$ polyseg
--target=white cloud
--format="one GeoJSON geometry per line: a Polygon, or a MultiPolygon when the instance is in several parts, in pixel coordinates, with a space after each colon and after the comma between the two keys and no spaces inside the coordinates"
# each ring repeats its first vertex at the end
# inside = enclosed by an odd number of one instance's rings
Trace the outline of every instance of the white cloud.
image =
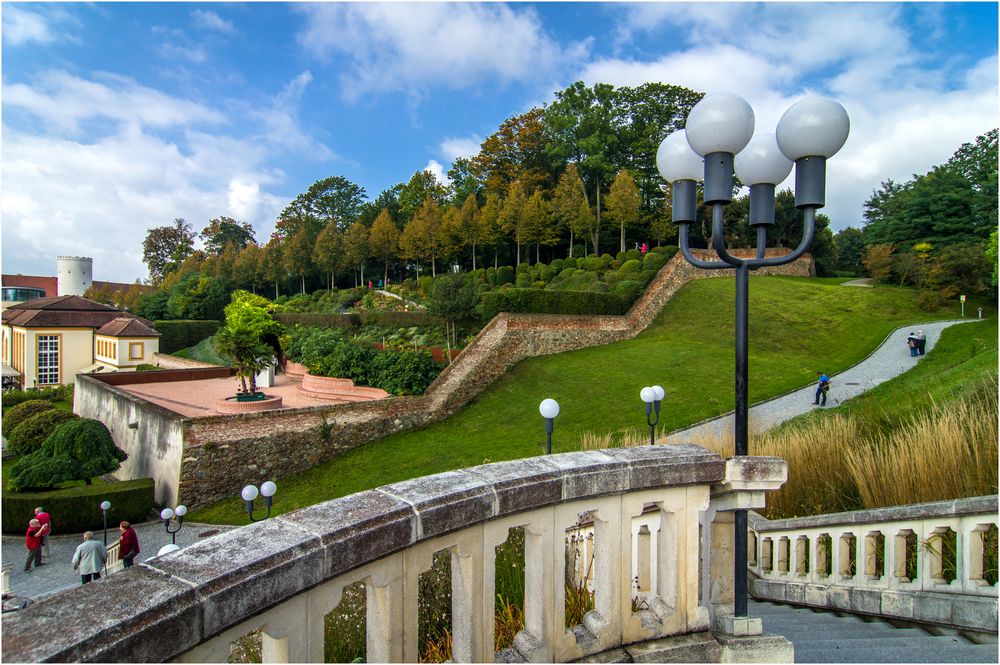
{"type": "Polygon", "coordinates": [[[166,58],[171,59],[183,58],[195,63],[204,63],[207,59],[207,53],[203,47],[199,46],[185,46],[169,43],[160,46],[159,50],[161,55],[166,58]]]}
{"type": "Polygon", "coordinates": [[[196,27],[209,30],[213,30],[227,34],[234,32],[235,28],[232,22],[222,19],[216,12],[198,9],[191,12],[192,19],[196,27]]]}
{"type": "Polygon", "coordinates": [[[2,203],[5,266],[21,272],[51,272],[53,257],[59,254],[87,255],[95,258],[95,273],[103,279],[130,282],[146,273],[139,248],[147,230],[183,216],[198,230],[211,218],[225,214],[253,224],[259,238],[266,239],[278,213],[289,200],[272,192],[284,183],[284,173],[270,165],[278,157],[291,155],[309,157],[331,153],[296,125],[297,105],[310,79],[308,72],[297,77],[271,99],[258,104],[259,115],[248,114],[245,102],[219,103],[219,107],[250,119],[251,128],[238,133],[222,112],[136,84],[128,78],[102,75],[90,81],[61,72],[49,72],[35,88],[22,84],[14,86],[14,101],[20,110],[44,120],[51,129],[45,136],[6,123],[3,128],[2,203]],[[94,121],[84,133],[80,126],[85,119],[94,121]],[[298,137],[286,145],[287,137],[298,137]]]}
{"type": "Polygon", "coordinates": [[[39,14],[28,11],[8,3],[3,9],[3,40],[5,45],[16,46],[33,42],[41,44],[46,44],[55,41],[56,37],[44,17],[39,14]]]}
{"type": "Polygon", "coordinates": [[[482,142],[482,140],[478,135],[473,135],[468,137],[452,137],[444,139],[440,146],[441,153],[450,163],[460,157],[469,158],[479,153],[482,142]]]}
{"type": "Polygon", "coordinates": [[[578,58],[586,48],[586,44],[574,44],[565,49],[545,34],[535,10],[498,4],[441,4],[349,3],[304,5],[299,9],[307,16],[307,24],[297,37],[308,54],[328,62],[335,53],[345,56],[349,62],[341,76],[345,97],[351,101],[369,92],[402,91],[419,95],[430,85],[459,88],[495,80],[501,83],[536,79],[563,63],[578,58]]]}
{"type": "Polygon", "coordinates": [[[429,172],[441,183],[446,186],[451,184],[451,179],[448,177],[442,164],[432,158],[422,170],[429,172]]]}

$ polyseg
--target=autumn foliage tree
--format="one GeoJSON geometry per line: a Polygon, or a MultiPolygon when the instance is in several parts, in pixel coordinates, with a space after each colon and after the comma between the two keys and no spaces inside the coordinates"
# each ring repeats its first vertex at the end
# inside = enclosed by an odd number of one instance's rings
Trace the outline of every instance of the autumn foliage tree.
{"type": "Polygon", "coordinates": [[[369,241],[372,256],[382,260],[384,265],[384,282],[388,283],[388,266],[390,259],[398,253],[400,233],[391,218],[388,209],[383,209],[380,213],[371,227],[369,241]]]}

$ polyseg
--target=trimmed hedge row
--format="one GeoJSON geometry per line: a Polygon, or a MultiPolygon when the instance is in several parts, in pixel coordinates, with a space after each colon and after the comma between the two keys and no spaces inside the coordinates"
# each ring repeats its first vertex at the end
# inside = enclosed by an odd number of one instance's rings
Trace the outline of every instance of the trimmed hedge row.
{"type": "Polygon", "coordinates": [[[2,396],[2,407],[6,408],[14,406],[30,400],[46,400],[52,402],[59,401],[65,399],[71,403],[73,399],[73,384],[70,383],[65,385],[52,388],[33,388],[21,391],[3,391],[2,396]]]}
{"type": "Polygon", "coordinates": [[[366,311],[358,313],[343,313],[339,314],[325,313],[303,313],[281,312],[273,314],[274,318],[281,323],[287,325],[295,325],[333,327],[356,327],[370,324],[391,326],[395,328],[432,325],[437,322],[430,314],[424,311],[411,312],[389,311],[366,311]]]}
{"type": "Polygon", "coordinates": [[[482,320],[487,322],[500,312],[582,315],[624,315],[634,299],[622,294],[608,293],[520,288],[511,289],[507,288],[483,293],[480,308],[482,320]]]}
{"type": "Polygon", "coordinates": [[[153,322],[153,326],[161,335],[159,341],[159,352],[169,354],[194,345],[215,334],[222,324],[216,320],[161,320],[153,322]]]}
{"type": "Polygon", "coordinates": [[[55,535],[99,529],[103,526],[102,513],[98,505],[104,500],[109,500],[112,506],[108,513],[109,529],[123,520],[134,522],[145,522],[154,506],[154,481],[150,478],[108,484],[84,486],[40,492],[22,493],[4,492],[2,498],[2,532],[23,535],[27,529],[29,520],[34,517],[34,507],[43,506],[52,516],[55,535]]]}

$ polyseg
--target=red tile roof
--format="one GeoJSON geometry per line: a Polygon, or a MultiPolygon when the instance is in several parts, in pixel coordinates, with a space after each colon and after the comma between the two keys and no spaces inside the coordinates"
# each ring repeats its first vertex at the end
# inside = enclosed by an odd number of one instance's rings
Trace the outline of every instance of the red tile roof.
{"type": "Polygon", "coordinates": [[[77,296],[60,296],[36,299],[13,305],[3,311],[2,320],[4,324],[21,327],[90,328],[98,329],[120,317],[138,319],[145,327],[149,322],[109,306],[77,296]]]}
{"type": "Polygon", "coordinates": [[[138,317],[120,316],[106,324],[97,330],[95,334],[118,337],[155,337],[160,336],[160,333],[151,327],[144,324],[138,317]]]}
{"type": "Polygon", "coordinates": [[[57,296],[57,277],[33,276],[2,274],[2,287],[23,287],[44,289],[46,297],[57,296]]]}

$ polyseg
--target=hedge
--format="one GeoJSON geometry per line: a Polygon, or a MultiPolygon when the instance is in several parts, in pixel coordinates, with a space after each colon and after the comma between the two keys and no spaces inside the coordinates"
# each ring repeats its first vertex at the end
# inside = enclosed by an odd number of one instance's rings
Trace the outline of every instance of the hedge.
{"type": "Polygon", "coordinates": [[[154,480],[149,478],[106,484],[83,486],[39,492],[22,493],[2,492],[2,529],[4,533],[24,534],[37,506],[42,506],[51,514],[55,535],[102,529],[103,524],[102,513],[98,505],[104,500],[110,501],[112,506],[108,513],[109,530],[114,526],[117,537],[117,524],[124,519],[136,523],[146,521],[155,505],[154,498],[154,480]]]}
{"type": "Polygon", "coordinates": [[[372,324],[396,327],[428,326],[437,323],[436,319],[425,310],[419,311],[364,311],[360,313],[361,325],[367,325],[372,324]]]}
{"type": "Polygon", "coordinates": [[[73,383],[64,385],[52,388],[34,388],[21,391],[4,391],[2,395],[2,404],[3,408],[12,407],[27,401],[42,399],[53,402],[65,399],[72,403],[73,395],[73,383]]]}
{"type": "Polygon", "coordinates": [[[4,436],[9,436],[14,429],[24,421],[33,416],[39,413],[50,410],[55,408],[54,404],[47,400],[35,399],[23,402],[13,407],[3,416],[2,423],[2,431],[4,436]]]}
{"type": "Polygon", "coordinates": [[[153,326],[161,335],[159,341],[159,352],[169,354],[194,345],[215,334],[222,324],[216,320],[161,320],[153,322],[153,326]]]}
{"type": "Polygon", "coordinates": [[[594,292],[537,289],[504,289],[483,293],[480,311],[483,321],[488,321],[501,312],[562,314],[575,315],[621,315],[627,312],[633,300],[619,294],[594,292]]]}
{"type": "Polygon", "coordinates": [[[288,325],[320,326],[325,327],[354,327],[361,324],[361,317],[357,314],[350,313],[346,314],[335,313],[311,313],[277,312],[272,315],[274,319],[283,324],[288,325]]]}
{"type": "Polygon", "coordinates": [[[15,427],[8,437],[7,449],[14,455],[24,455],[32,453],[41,448],[47,438],[59,425],[66,421],[79,418],[76,414],[60,409],[51,409],[31,416],[15,427]]]}

